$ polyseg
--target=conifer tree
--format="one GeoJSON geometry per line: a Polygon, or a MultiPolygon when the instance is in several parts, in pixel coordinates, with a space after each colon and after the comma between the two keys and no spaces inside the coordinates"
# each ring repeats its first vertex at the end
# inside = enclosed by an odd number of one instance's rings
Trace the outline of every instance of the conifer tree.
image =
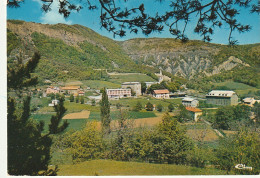
{"type": "Polygon", "coordinates": [[[110,104],[108,100],[108,96],[107,95],[105,87],[102,91],[102,99],[100,103],[101,119],[102,126],[102,130],[103,134],[109,134],[111,130],[110,129],[110,124],[111,120],[110,115],[110,104]]]}
{"type": "MultiPolygon", "coordinates": [[[[48,170],[48,166],[50,159],[50,149],[52,142],[51,133],[58,133],[64,130],[68,124],[64,124],[60,127],[50,126],[54,129],[45,135],[43,132],[45,123],[41,122],[38,123],[31,119],[30,118],[30,104],[31,98],[29,95],[27,87],[29,87],[37,84],[37,77],[32,77],[31,75],[34,71],[40,59],[40,55],[37,51],[32,58],[27,63],[23,64],[22,58],[16,61],[18,62],[8,66],[7,74],[8,80],[8,99],[7,103],[8,107],[7,123],[8,149],[8,173],[11,175],[39,175],[39,171],[42,171],[42,175],[56,175],[57,169],[53,170],[48,170]],[[10,96],[9,91],[15,92],[17,96],[10,96]],[[25,93],[26,97],[22,97],[25,93]]],[[[65,108],[63,110],[63,103],[60,103],[56,108],[57,115],[61,116],[64,112],[65,108]]],[[[54,117],[51,122],[59,124],[60,120],[56,121],[54,117]]]]}

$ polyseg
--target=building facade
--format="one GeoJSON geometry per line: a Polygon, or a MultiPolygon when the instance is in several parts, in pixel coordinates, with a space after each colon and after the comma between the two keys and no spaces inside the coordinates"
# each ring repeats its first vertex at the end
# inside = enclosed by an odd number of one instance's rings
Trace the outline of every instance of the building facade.
{"type": "Polygon", "coordinates": [[[207,100],[206,101],[207,104],[220,105],[224,106],[233,105],[237,105],[238,103],[238,97],[234,91],[218,90],[213,90],[207,94],[206,97],[207,100]]]}
{"type": "Polygon", "coordinates": [[[136,94],[136,96],[140,96],[141,94],[141,83],[139,82],[125,82],[123,83],[122,84],[122,88],[124,89],[131,88],[136,94]]]}
{"type": "Polygon", "coordinates": [[[198,109],[199,108],[190,107],[186,107],[186,111],[187,109],[193,118],[195,122],[197,122],[202,114],[202,110],[198,109]]]}
{"type": "Polygon", "coordinates": [[[155,98],[162,99],[169,99],[170,97],[169,98],[169,93],[170,93],[168,89],[163,89],[159,90],[155,90],[153,91],[153,95],[155,98]]]}
{"type": "Polygon", "coordinates": [[[120,98],[131,97],[131,89],[127,88],[128,89],[124,89],[120,88],[122,89],[106,89],[106,91],[109,99],[110,98],[120,98]]]}
{"type": "Polygon", "coordinates": [[[182,104],[187,107],[197,107],[199,105],[199,101],[197,99],[191,98],[185,98],[183,99],[182,100],[182,104]]]}

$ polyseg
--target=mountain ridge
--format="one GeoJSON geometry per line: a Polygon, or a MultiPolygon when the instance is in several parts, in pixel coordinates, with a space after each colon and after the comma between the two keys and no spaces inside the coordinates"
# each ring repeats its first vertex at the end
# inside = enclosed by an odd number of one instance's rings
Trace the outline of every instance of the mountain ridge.
{"type": "Polygon", "coordinates": [[[37,71],[42,78],[56,78],[59,80],[65,80],[71,78],[89,78],[93,75],[98,77],[92,69],[95,68],[104,68],[121,72],[142,72],[151,75],[155,72],[162,70],[167,73],[170,77],[176,76],[188,79],[208,77],[218,75],[222,75],[223,71],[231,71],[243,66],[246,70],[253,68],[259,68],[260,63],[258,59],[260,58],[260,43],[243,45],[232,47],[220,44],[208,43],[197,40],[193,40],[183,43],[179,40],[168,38],[136,38],[123,41],[116,41],[101,35],[86,27],[77,24],[73,25],[59,24],[52,25],[14,20],[8,20],[7,24],[8,34],[8,48],[9,58],[17,53],[17,45],[20,46],[15,38],[20,39],[22,48],[26,51],[26,48],[39,50],[43,55],[43,61],[39,66],[44,68],[51,67],[54,71],[57,67],[58,72],[54,73],[46,70],[44,73],[39,67],[37,71]],[[73,68],[79,71],[82,77],[78,77],[73,68]],[[47,71],[53,75],[45,75],[47,71]],[[53,66],[47,65],[49,61],[53,66]],[[89,72],[81,72],[85,70],[89,70],[89,72]],[[65,69],[68,73],[64,74],[65,69]]]}

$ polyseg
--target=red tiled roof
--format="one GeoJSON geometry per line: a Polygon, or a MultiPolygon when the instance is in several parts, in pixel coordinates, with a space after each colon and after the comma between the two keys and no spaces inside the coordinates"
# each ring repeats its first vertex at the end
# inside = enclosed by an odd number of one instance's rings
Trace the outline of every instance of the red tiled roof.
{"type": "Polygon", "coordinates": [[[167,89],[164,89],[160,90],[154,90],[154,93],[157,94],[168,94],[169,92],[169,90],[167,89]]]}
{"type": "Polygon", "coordinates": [[[201,112],[203,111],[197,108],[191,107],[186,107],[186,110],[193,112],[201,112]]]}

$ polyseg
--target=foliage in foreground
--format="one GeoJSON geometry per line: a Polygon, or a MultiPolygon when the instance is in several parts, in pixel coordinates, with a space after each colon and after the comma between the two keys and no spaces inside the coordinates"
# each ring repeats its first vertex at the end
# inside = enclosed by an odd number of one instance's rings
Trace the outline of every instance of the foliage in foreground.
{"type": "Polygon", "coordinates": [[[238,133],[233,136],[229,137],[227,137],[221,140],[220,145],[217,149],[216,156],[216,164],[221,166],[220,167],[220,168],[227,171],[227,173],[231,171],[232,170],[234,170],[238,173],[239,174],[259,174],[260,170],[260,141],[259,137],[255,132],[251,132],[245,129],[241,129],[238,133]],[[234,167],[234,166],[238,164],[245,164],[245,165],[253,168],[252,171],[244,170],[235,170],[234,167]]]}
{"type": "Polygon", "coordinates": [[[11,175],[39,175],[39,171],[41,171],[41,175],[56,175],[57,167],[53,170],[48,169],[48,165],[51,157],[50,154],[50,150],[52,143],[52,134],[55,134],[63,132],[69,124],[65,122],[60,126],[61,119],[66,110],[63,106],[63,101],[55,107],[56,115],[51,117],[51,123],[49,126],[49,133],[45,134],[43,133],[44,127],[44,122],[36,123],[30,119],[30,113],[31,111],[30,106],[31,98],[26,89],[29,87],[37,84],[37,77],[32,77],[31,75],[34,71],[39,61],[40,57],[39,53],[36,52],[32,58],[27,63],[23,64],[22,59],[17,61],[17,63],[13,63],[12,67],[8,66],[8,92],[13,91],[16,93],[16,97],[11,97],[9,93],[7,102],[8,110],[7,122],[8,152],[8,173],[11,175]]]}

